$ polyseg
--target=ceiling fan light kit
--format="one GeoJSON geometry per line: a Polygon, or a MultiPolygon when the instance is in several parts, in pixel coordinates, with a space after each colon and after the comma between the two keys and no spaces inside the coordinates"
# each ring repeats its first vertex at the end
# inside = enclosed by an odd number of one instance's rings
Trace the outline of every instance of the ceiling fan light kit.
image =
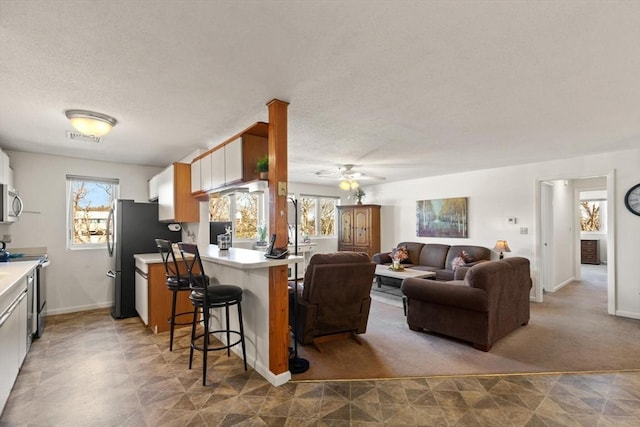
{"type": "Polygon", "coordinates": [[[358,182],[348,179],[344,179],[339,183],[339,187],[343,190],[347,191],[356,189],[360,186],[358,182]]]}
{"type": "Polygon", "coordinates": [[[339,180],[339,188],[345,191],[352,191],[360,187],[360,180],[376,180],[381,181],[386,179],[384,177],[372,176],[353,169],[356,166],[351,164],[347,164],[338,167],[338,172],[334,172],[326,170],[321,170],[314,173],[314,175],[323,178],[331,178],[339,180]]]}
{"type": "Polygon", "coordinates": [[[66,116],[70,121],[72,126],[79,132],[88,136],[100,137],[105,135],[117,124],[117,120],[110,116],[100,113],[83,110],[68,110],[64,112],[66,116]]]}

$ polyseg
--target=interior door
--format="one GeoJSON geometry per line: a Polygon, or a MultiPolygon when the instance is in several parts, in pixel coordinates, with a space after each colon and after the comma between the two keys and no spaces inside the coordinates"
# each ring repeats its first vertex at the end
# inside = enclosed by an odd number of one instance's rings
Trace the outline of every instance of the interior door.
{"type": "Polygon", "coordinates": [[[541,226],[542,248],[542,264],[541,269],[542,289],[547,292],[554,292],[553,273],[553,186],[543,182],[541,185],[541,226]]]}

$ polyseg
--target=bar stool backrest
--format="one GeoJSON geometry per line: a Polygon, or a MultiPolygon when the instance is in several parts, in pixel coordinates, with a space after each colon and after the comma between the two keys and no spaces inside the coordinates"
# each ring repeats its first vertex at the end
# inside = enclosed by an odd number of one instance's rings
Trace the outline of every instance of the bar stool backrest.
{"type": "Polygon", "coordinates": [[[156,244],[160,254],[162,258],[168,283],[171,281],[174,281],[177,286],[181,281],[180,273],[178,263],[172,246],[172,242],[164,239],[155,239],[156,244]]]}
{"type": "Polygon", "coordinates": [[[208,284],[208,278],[205,274],[201,258],[196,244],[180,242],[178,243],[187,272],[189,276],[190,285],[193,290],[201,291],[205,290],[208,284]]]}

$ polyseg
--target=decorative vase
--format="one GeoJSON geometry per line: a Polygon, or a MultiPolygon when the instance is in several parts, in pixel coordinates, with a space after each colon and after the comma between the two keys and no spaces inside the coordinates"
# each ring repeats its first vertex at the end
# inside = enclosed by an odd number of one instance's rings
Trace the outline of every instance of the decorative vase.
{"type": "Polygon", "coordinates": [[[266,172],[260,172],[259,174],[259,178],[262,180],[268,180],[268,171],[264,171],[266,172]]]}
{"type": "Polygon", "coordinates": [[[400,267],[400,261],[396,259],[393,259],[392,262],[392,267],[394,270],[398,270],[400,267]]]}
{"type": "Polygon", "coordinates": [[[357,204],[358,205],[362,205],[362,203],[361,199],[358,199],[357,204]]]}

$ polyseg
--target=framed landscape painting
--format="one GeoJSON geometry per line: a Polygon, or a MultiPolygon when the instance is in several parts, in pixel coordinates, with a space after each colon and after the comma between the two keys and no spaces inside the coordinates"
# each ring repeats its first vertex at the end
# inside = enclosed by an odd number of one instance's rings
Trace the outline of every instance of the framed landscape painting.
{"type": "Polygon", "coordinates": [[[417,224],[417,237],[435,237],[468,238],[467,217],[467,198],[462,197],[460,198],[454,198],[425,200],[417,201],[416,214],[417,224]]]}

